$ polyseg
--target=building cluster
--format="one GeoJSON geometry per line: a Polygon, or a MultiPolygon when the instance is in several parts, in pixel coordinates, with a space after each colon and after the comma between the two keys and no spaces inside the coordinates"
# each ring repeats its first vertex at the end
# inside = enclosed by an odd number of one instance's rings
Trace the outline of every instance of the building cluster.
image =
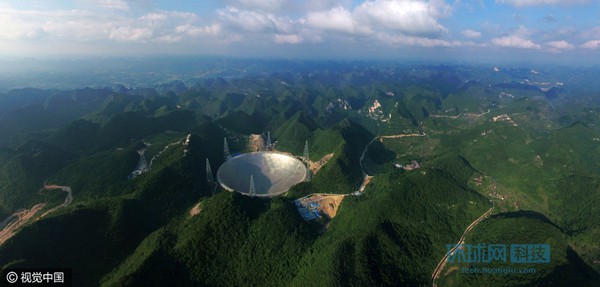
{"type": "Polygon", "coordinates": [[[294,200],[294,203],[298,211],[304,220],[307,221],[313,220],[321,218],[321,214],[319,211],[319,207],[318,203],[310,201],[309,201],[307,197],[305,197],[300,199],[294,200]]]}
{"type": "Polygon", "coordinates": [[[405,165],[399,164],[397,163],[393,165],[397,168],[400,168],[408,171],[422,168],[419,162],[415,160],[412,160],[409,164],[405,165]]]}
{"type": "Polygon", "coordinates": [[[186,137],[185,141],[183,143],[184,148],[184,152],[183,156],[185,157],[189,151],[188,147],[190,142],[191,136],[191,134],[188,134],[186,137]]]}

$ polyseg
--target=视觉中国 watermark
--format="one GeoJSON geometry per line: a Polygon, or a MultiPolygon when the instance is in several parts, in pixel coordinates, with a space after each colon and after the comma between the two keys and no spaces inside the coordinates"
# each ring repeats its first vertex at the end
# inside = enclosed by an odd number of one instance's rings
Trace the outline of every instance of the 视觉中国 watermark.
{"type": "Polygon", "coordinates": [[[491,244],[480,243],[476,244],[447,244],[447,261],[449,264],[458,263],[471,263],[470,267],[461,268],[461,272],[465,274],[525,274],[536,273],[536,268],[531,268],[531,264],[542,264],[549,263],[551,258],[549,244],[491,244]],[[475,267],[473,263],[499,263],[512,264],[502,267],[494,267],[483,265],[475,267]],[[528,264],[527,267],[519,266],[519,264],[528,264]]]}

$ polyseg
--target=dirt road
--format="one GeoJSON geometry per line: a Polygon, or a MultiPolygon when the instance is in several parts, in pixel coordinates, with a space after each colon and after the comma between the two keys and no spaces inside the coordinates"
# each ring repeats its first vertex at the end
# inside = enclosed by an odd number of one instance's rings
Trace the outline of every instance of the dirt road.
{"type": "Polygon", "coordinates": [[[190,217],[192,217],[199,214],[202,208],[202,204],[203,203],[199,202],[189,211],[190,217]]]}
{"type": "Polygon", "coordinates": [[[324,156],[319,160],[317,162],[309,161],[311,160],[308,161],[310,170],[313,175],[313,176],[317,174],[321,168],[322,167],[335,155],[332,153],[331,153],[324,156]]]}

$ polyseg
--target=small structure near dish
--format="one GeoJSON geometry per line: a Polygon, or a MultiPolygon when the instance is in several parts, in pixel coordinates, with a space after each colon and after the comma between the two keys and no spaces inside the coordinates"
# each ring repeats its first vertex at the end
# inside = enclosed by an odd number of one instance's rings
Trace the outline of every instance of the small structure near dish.
{"type": "Polygon", "coordinates": [[[332,219],[337,215],[337,211],[341,203],[346,195],[342,194],[312,194],[293,201],[299,213],[305,221],[318,220],[322,219],[326,222],[332,219]]]}
{"type": "Polygon", "coordinates": [[[408,171],[412,170],[419,169],[422,167],[420,163],[418,161],[414,160],[413,160],[408,164],[404,165],[397,163],[394,164],[394,167],[401,169],[407,170],[408,171]]]}

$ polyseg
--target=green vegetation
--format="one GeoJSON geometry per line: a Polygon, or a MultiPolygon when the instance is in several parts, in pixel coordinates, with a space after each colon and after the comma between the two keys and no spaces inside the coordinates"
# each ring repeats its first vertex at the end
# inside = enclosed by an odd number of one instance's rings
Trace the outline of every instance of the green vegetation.
{"type": "Polygon", "coordinates": [[[314,233],[302,220],[291,203],[275,199],[270,202],[246,197],[236,193],[223,192],[202,202],[204,208],[198,216],[191,218],[183,218],[175,222],[167,229],[161,229],[150,236],[109,276],[105,278],[103,284],[108,286],[121,285],[138,285],[162,283],[181,285],[189,284],[208,286],[236,285],[241,286],[281,286],[287,284],[293,277],[298,266],[299,260],[315,237],[314,233]],[[182,276],[166,276],[161,266],[174,271],[182,276]]]}
{"type": "Polygon", "coordinates": [[[0,166],[0,211],[7,214],[23,206],[31,206],[43,199],[37,191],[42,187],[45,180],[52,174],[65,166],[74,159],[73,155],[65,151],[47,144],[37,141],[28,141],[22,145],[16,150],[8,150],[0,151],[0,161],[3,163],[0,166]]]}
{"type": "MultiPolygon", "coordinates": [[[[146,88],[87,89],[68,91],[22,89],[0,95],[0,214],[2,221],[20,208],[28,209],[39,203],[48,203],[44,211],[63,202],[64,192],[54,191],[38,192],[44,183],[72,186],[74,202],[36,221],[31,221],[0,247],[0,267],[73,267],[77,286],[144,286],[153,285],[202,286],[429,286],[431,273],[446,251],[446,244],[455,244],[468,226],[490,208],[489,197],[495,199],[495,214],[474,227],[465,243],[550,243],[553,261],[537,268],[536,274],[496,276],[464,274],[446,265],[437,286],[500,286],[597,285],[600,255],[600,210],[600,135],[597,102],[570,95],[578,89],[568,86],[547,90],[521,83],[523,71],[510,70],[499,76],[485,67],[411,66],[316,63],[294,72],[255,76],[198,79],[146,88]],[[284,197],[264,200],[221,191],[206,180],[205,161],[209,159],[214,177],[223,159],[223,138],[227,137],[232,154],[244,150],[248,134],[265,134],[269,130],[278,150],[301,155],[308,140],[311,161],[334,155],[309,182],[298,184],[284,197]],[[291,200],[312,193],[350,194],[358,189],[363,179],[363,171],[374,176],[362,195],[345,197],[335,217],[324,226],[303,221],[291,200]],[[138,162],[141,148],[153,168],[129,181],[128,177],[138,162]],[[425,136],[376,139],[360,161],[363,150],[377,136],[421,133],[425,136]],[[408,171],[393,165],[406,164],[416,159],[423,168],[408,171]],[[200,202],[199,214],[191,217],[189,210],[200,202]],[[382,105],[373,111],[375,99],[382,105]]],[[[536,74],[536,82],[552,81],[536,74]]]]}
{"type": "Polygon", "coordinates": [[[482,222],[467,240],[468,243],[503,244],[507,247],[506,262],[499,260],[488,263],[463,263],[449,264],[453,266],[457,265],[458,269],[454,269],[443,282],[443,286],[480,286],[481,282],[485,282],[491,286],[563,286],[567,285],[586,286],[595,286],[600,278],[596,272],[584,263],[568,244],[567,237],[561,230],[541,214],[533,212],[522,211],[518,212],[500,214],[482,222]],[[511,263],[510,244],[548,244],[550,248],[550,263],[511,263]],[[515,270],[534,269],[535,273],[530,271],[525,274],[501,274],[463,273],[461,268],[486,268],[490,269],[497,268],[514,268],[515,270]]]}
{"type": "Polygon", "coordinates": [[[359,285],[421,285],[426,283],[437,261],[443,254],[448,238],[458,238],[467,224],[487,209],[487,201],[479,195],[464,189],[443,173],[433,169],[424,169],[425,175],[419,171],[403,173],[397,172],[375,178],[362,197],[346,199],[340,208],[338,216],[330,223],[328,230],[315,244],[311,253],[304,258],[303,263],[304,268],[293,282],[293,286],[320,285],[334,286],[359,285]],[[469,204],[470,200],[477,204],[469,204]]]}
{"type": "Polygon", "coordinates": [[[295,154],[302,154],[304,147],[304,142],[310,138],[313,131],[319,128],[318,124],[303,112],[298,112],[288,120],[281,125],[273,134],[273,135],[277,142],[277,149],[291,152],[295,154]]]}

